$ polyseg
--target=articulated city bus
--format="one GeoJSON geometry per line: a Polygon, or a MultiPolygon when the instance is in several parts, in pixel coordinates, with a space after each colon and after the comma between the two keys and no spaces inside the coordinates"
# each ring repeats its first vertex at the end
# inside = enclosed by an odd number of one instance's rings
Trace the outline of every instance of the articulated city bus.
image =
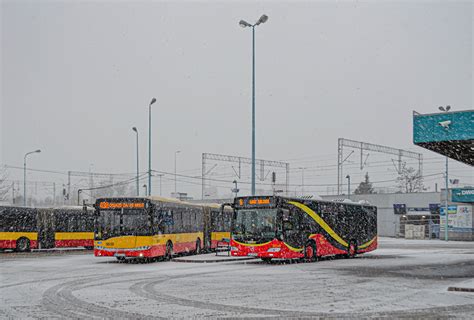
{"type": "Polygon", "coordinates": [[[94,214],[91,208],[75,206],[52,208],[33,208],[6,206],[0,207],[0,249],[11,249],[22,252],[40,248],[41,249],[65,247],[85,247],[88,249],[93,249],[93,242],[94,214]]]}
{"type": "Polygon", "coordinates": [[[333,255],[343,255],[351,258],[357,254],[375,250],[377,246],[377,207],[355,203],[326,201],[270,196],[260,197],[243,197],[235,198],[233,204],[225,204],[221,207],[230,206],[234,209],[231,238],[231,256],[252,256],[259,257],[265,261],[269,261],[274,258],[286,259],[303,258],[309,261],[313,261],[322,256],[333,255]]]}
{"type": "Polygon", "coordinates": [[[217,246],[217,242],[230,237],[230,223],[233,214],[229,211],[222,213],[218,205],[209,205],[190,203],[177,200],[158,197],[116,197],[98,199],[95,204],[96,212],[95,243],[94,256],[112,256],[120,260],[128,258],[141,258],[145,259],[163,257],[170,259],[174,254],[187,253],[199,253],[203,250],[213,249],[217,246]]]}

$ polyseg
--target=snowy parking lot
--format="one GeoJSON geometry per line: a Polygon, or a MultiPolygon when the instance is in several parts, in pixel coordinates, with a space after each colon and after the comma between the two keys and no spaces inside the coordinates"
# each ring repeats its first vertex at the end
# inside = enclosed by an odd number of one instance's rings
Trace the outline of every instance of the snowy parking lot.
{"type": "MultiPolygon", "coordinates": [[[[274,262],[269,265],[258,260],[230,261],[202,263],[207,257],[202,256],[195,262],[172,261],[143,264],[137,263],[120,263],[111,258],[96,258],[89,252],[76,251],[57,253],[32,252],[28,254],[0,253],[0,318],[7,318],[211,318],[235,317],[328,318],[393,317],[416,318],[474,318],[474,292],[460,291],[448,291],[449,287],[474,289],[474,242],[445,242],[437,240],[412,240],[379,238],[379,250],[351,259],[326,259],[311,263],[274,262]]],[[[215,254],[209,254],[209,260],[215,260],[215,254]]]]}

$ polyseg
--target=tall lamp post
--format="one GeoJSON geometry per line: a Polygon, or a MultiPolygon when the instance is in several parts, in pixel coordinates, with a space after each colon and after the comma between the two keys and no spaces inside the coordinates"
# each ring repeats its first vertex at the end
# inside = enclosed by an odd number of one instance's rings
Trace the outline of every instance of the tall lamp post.
{"type": "MultiPolygon", "coordinates": [[[[448,156],[445,156],[445,220],[445,241],[448,241],[448,198],[449,194],[448,183],[448,156]]],[[[445,107],[441,106],[439,108],[440,111],[447,112],[452,108],[449,105],[445,107]]],[[[448,125],[444,127],[447,132],[449,129],[449,125],[448,125]]]]}
{"type": "Polygon", "coordinates": [[[138,131],[136,127],[133,127],[132,129],[136,134],[136,168],[137,172],[136,181],[136,186],[137,190],[136,191],[138,196],[140,195],[139,188],[139,135],[138,131]]]}
{"type": "Polygon", "coordinates": [[[148,178],[148,194],[150,197],[151,193],[151,106],[156,102],[156,98],[152,98],[152,99],[149,105],[149,131],[149,159],[148,178]]]}
{"type": "Polygon", "coordinates": [[[234,188],[230,190],[236,195],[234,197],[236,198],[238,194],[239,190],[238,188],[237,181],[235,180],[233,181],[234,187],[234,188]]]}
{"type": "Polygon", "coordinates": [[[268,16],[264,14],[259,19],[255,24],[250,24],[244,20],[240,20],[239,25],[243,28],[248,27],[252,27],[252,163],[251,194],[255,196],[255,27],[261,24],[266,22],[268,20],[268,16]]]}
{"type": "MultiPolygon", "coordinates": [[[[177,175],[176,177],[177,171],[177,154],[181,152],[181,151],[177,150],[179,151],[175,151],[174,162],[174,170],[175,186],[175,195],[177,191],[177,175]]],[[[161,191],[161,186],[160,189],[161,191]]]]}
{"type": "Polygon", "coordinates": [[[147,185],[145,184],[144,183],[142,187],[145,189],[145,197],[147,194],[147,185]]]}
{"type": "Polygon", "coordinates": [[[23,203],[25,207],[26,205],[26,160],[28,155],[35,153],[39,153],[42,151],[39,149],[34,151],[26,153],[24,156],[24,199],[23,203]]]}
{"type": "Polygon", "coordinates": [[[346,177],[348,180],[348,196],[350,200],[350,194],[351,196],[350,191],[350,175],[346,175],[346,177]]]}

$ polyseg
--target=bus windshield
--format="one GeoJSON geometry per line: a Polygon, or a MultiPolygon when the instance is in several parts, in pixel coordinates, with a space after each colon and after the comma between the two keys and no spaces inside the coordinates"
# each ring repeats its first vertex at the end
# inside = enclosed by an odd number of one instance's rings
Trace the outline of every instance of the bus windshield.
{"type": "Polygon", "coordinates": [[[277,209],[243,209],[237,211],[233,231],[233,238],[237,241],[249,241],[264,242],[273,240],[275,238],[277,229],[277,209]]]}
{"type": "Polygon", "coordinates": [[[100,210],[97,222],[96,240],[104,240],[113,237],[129,235],[141,236],[150,234],[150,220],[149,216],[145,210],[121,209],[116,210],[100,210]]]}

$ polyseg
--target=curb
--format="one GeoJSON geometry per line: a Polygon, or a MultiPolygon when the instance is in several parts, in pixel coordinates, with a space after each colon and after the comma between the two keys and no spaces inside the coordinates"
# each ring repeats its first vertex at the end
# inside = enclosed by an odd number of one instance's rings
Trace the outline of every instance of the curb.
{"type": "Polygon", "coordinates": [[[253,257],[245,257],[243,258],[237,258],[239,259],[233,258],[220,259],[208,260],[201,260],[185,259],[181,259],[177,258],[171,260],[175,262],[192,263],[213,263],[226,262],[235,261],[250,260],[254,260],[257,258],[253,257]]]}
{"type": "Polygon", "coordinates": [[[448,287],[448,291],[452,291],[465,292],[473,292],[474,294],[474,288],[470,288],[456,287],[448,287]]]}

